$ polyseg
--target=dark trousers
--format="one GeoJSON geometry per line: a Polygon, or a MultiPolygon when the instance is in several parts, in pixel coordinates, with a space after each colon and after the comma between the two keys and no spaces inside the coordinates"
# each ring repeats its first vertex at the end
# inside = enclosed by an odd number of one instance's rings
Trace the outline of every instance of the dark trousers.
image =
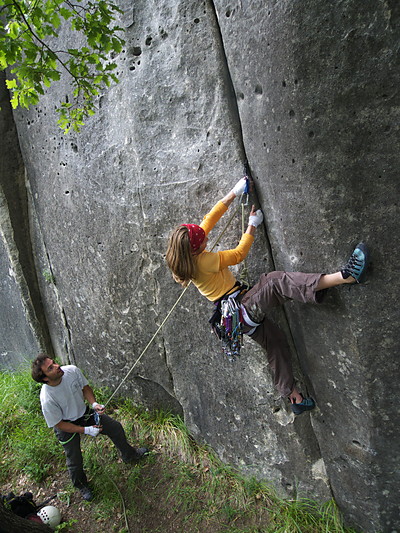
{"type": "MultiPolygon", "coordinates": [[[[80,433],[71,434],[61,431],[57,428],[54,428],[57,438],[63,446],[66,459],[67,468],[72,482],[75,487],[80,488],[87,485],[87,478],[83,468],[83,460],[80,442],[80,433]]],[[[102,428],[101,434],[106,435],[110,438],[119,451],[123,460],[127,462],[135,455],[136,451],[127,441],[124,429],[119,422],[104,414],[100,417],[102,428]]],[[[85,427],[95,425],[94,417],[92,411],[88,411],[84,416],[73,422],[74,424],[85,427]]],[[[95,437],[87,436],[86,438],[90,439],[95,437]]]]}
{"type": "Polygon", "coordinates": [[[290,272],[276,271],[261,276],[259,281],[246,293],[241,302],[252,319],[260,324],[249,337],[256,342],[266,350],[269,364],[273,372],[275,386],[283,397],[289,396],[294,387],[294,380],[289,346],[283,331],[266,316],[270,308],[282,305],[285,301],[293,300],[305,303],[320,303],[325,291],[315,291],[322,274],[308,274],[297,272],[290,272]]]}

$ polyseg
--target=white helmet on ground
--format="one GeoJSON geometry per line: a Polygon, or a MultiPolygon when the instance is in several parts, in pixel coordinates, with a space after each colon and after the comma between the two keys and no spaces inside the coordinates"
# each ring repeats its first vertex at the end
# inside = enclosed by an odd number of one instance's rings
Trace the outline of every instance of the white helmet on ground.
{"type": "Polygon", "coordinates": [[[43,523],[48,525],[52,528],[54,528],[60,524],[61,520],[61,513],[56,507],[52,506],[44,506],[37,514],[41,519],[43,523]]]}

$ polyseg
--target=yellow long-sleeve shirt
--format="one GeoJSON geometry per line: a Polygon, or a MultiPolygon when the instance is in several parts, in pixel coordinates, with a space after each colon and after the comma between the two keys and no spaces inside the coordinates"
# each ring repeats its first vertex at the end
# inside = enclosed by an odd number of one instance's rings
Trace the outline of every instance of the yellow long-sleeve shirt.
{"type": "MultiPolygon", "coordinates": [[[[239,263],[244,260],[248,253],[254,240],[252,235],[244,233],[237,247],[234,249],[216,252],[203,251],[196,258],[197,267],[196,278],[192,280],[202,295],[211,301],[215,301],[232,289],[236,282],[236,279],[228,267],[239,263]]],[[[227,210],[228,208],[225,204],[219,201],[208,214],[206,214],[200,225],[204,230],[207,235],[227,210]]]]}

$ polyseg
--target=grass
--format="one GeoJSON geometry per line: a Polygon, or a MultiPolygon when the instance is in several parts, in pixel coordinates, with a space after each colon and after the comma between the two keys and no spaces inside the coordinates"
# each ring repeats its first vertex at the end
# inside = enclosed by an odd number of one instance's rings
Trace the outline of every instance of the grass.
{"type": "Polygon", "coordinates": [[[42,481],[57,462],[61,460],[59,446],[50,431],[46,426],[41,412],[39,399],[40,389],[39,384],[35,383],[27,372],[13,373],[0,373],[0,441],[2,460],[2,466],[0,476],[0,482],[10,478],[14,472],[25,472],[33,481],[42,481]]]}
{"type": "MultiPolygon", "coordinates": [[[[94,485],[97,503],[85,504],[83,511],[79,510],[80,522],[85,512],[88,518],[84,533],[108,531],[122,533],[139,530],[145,533],[168,532],[197,533],[352,533],[345,528],[335,503],[331,501],[322,506],[311,500],[282,500],[267,482],[244,477],[233,468],[222,463],[211,450],[194,442],[180,417],[160,410],[150,411],[137,406],[131,400],[122,400],[106,407],[122,423],[128,435],[134,434],[139,445],[147,445],[152,451],[147,460],[133,467],[127,467],[118,460],[117,452],[107,438],[85,439],[84,445],[85,468],[94,485]]],[[[50,480],[56,471],[65,470],[63,453],[51,430],[47,428],[40,410],[39,394],[41,389],[31,378],[28,372],[0,373],[0,419],[1,483],[18,478],[22,473],[34,482],[50,480]]],[[[57,529],[67,532],[82,532],[72,517],[57,529]]],[[[98,401],[106,401],[108,390],[96,390],[98,401]]],[[[62,495],[68,502],[74,491],[70,485],[62,495]]]]}

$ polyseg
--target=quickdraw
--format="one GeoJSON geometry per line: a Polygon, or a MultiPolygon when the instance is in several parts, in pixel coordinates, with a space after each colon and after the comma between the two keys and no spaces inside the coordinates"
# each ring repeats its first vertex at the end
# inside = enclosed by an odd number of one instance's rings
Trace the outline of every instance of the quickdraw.
{"type": "Polygon", "coordinates": [[[221,301],[221,318],[220,329],[223,353],[227,356],[229,361],[233,362],[240,354],[240,350],[243,343],[243,332],[242,327],[243,319],[241,307],[238,304],[234,298],[229,298],[221,301]]]}

